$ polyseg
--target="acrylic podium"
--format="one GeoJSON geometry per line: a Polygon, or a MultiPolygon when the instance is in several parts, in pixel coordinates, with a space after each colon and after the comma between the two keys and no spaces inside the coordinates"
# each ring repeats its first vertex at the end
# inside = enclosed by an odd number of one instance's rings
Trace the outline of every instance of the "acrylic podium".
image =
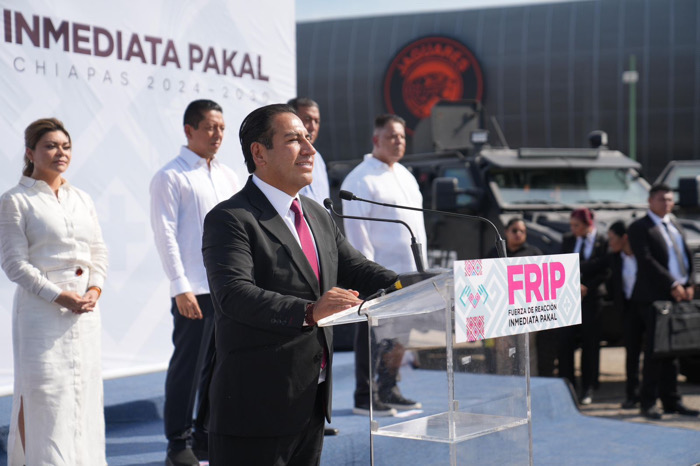
{"type": "Polygon", "coordinates": [[[406,417],[375,417],[373,408],[370,415],[370,464],[385,465],[403,464],[446,465],[532,464],[532,442],[528,335],[524,334],[472,342],[455,344],[453,273],[449,271],[365,303],[357,307],[318,322],[322,326],[360,322],[370,327],[371,382],[375,382],[377,371],[398,370],[405,351],[415,356],[415,370],[402,370],[399,386],[404,396],[422,401],[421,411],[405,412],[406,417]]]}

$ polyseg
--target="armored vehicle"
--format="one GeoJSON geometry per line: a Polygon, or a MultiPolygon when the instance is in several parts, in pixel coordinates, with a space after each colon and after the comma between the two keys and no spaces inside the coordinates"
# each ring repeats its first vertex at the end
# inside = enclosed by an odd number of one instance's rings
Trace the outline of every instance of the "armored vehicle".
{"type": "MultiPolygon", "coordinates": [[[[641,165],[618,151],[607,148],[605,134],[599,131],[591,133],[592,148],[508,148],[496,124],[498,138],[492,137],[482,127],[480,104],[472,102],[444,102],[435,106],[431,116],[417,128],[412,141],[413,149],[433,148],[432,152],[405,155],[401,163],[412,171],[419,184],[426,208],[486,217],[502,232],[506,223],[514,216],[523,217],[527,226],[529,243],[540,248],[546,255],[559,253],[563,234],[569,231],[569,214],[576,207],[590,207],[594,212],[598,231],[606,232],[609,225],[619,219],[630,221],[646,213],[649,184],[640,174],[641,165]],[[501,139],[499,146],[489,144],[490,139],[501,139]]],[[[453,260],[486,258],[493,253],[497,236],[488,223],[427,212],[425,217],[428,240],[428,258],[430,267],[450,267],[453,260]]],[[[606,310],[603,338],[610,343],[618,343],[621,337],[621,313],[611,308],[606,310]]],[[[345,176],[357,162],[342,161],[329,164],[329,178],[336,191],[345,176]]]]}

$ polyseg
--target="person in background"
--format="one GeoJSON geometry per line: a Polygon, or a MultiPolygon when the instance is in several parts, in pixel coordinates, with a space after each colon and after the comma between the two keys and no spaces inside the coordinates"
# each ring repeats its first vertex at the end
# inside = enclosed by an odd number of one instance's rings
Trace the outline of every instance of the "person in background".
{"type": "MultiPolygon", "coordinates": [[[[556,333],[553,329],[530,333],[530,347],[531,375],[553,377],[557,344],[556,333]]],[[[524,220],[520,217],[513,217],[506,224],[504,232],[506,243],[507,257],[522,257],[542,255],[542,251],[538,248],[529,244],[527,240],[527,228],[524,220]]],[[[485,342],[486,347],[493,346],[508,344],[505,338],[490,339],[485,342]]],[[[495,246],[486,257],[495,258],[500,257],[495,246]]]]}
{"type": "Polygon", "coordinates": [[[608,290],[612,297],[615,307],[623,310],[623,338],[626,355],[626,398],[622,405],[622,409],[632,409],[637,406],[640,400],[639,387],[639,375],[641,347],[644,333],[646,329],[643,314],[638,311],[638,303],[632,301],[632,295],[636,284],[637,270],[637,261],[631,248],[625,222],[620,220],[609,226],[608,233],[608,242],[611,253],[609,258],[611,274],[608,283],[608,290]]]}
{"type": "MultiPolygon", "coordinates": [[[[375,117],[372,154],[366,154],[363,161],[347,175],[340,189],[350,191],[364,199],[422,208],[423,200],[415,177],[399,163],[405,153],[405,121],[400,117],[389,113],[375,117]]],[[[345,220],[344,225],[348,241],[366,257],[400,274],[417,270],[411,249],[411,237],[407,229],[394,223],[375,222],[362,220],[345,220]]],[[[405,410],[420,408],[422,404],[404,397],[397,386],[398,364],[385,364],[385,361],[400,361],[403,353],[403,347],[389,340],[383,340],[379,345],[378,367],[377,396],[374,400],[373,411],[374,416],[388,416],[396,414],[396,409],[405,410]],[[390,351],[392,355],[385,355],[381,351],[390,351]]],[[[360,202],[350,202],[343,200],[343,211],[345,215],[394,219],[406,222],[414,233],[418,243],[422,244],[422,261],[426,264],[426,234],[422,212],[391,208],[360,202]]],[[[370,402],[369,363],[369,333],[366,325],[358,325],[354,344],[355,350],[356,385],[354,396],[354,414],[369,415],[370,402]]]]}
{"type": "Polygon", "coordinates": [[[14,393],[8,445],[8,462],[10,466],[33,465],[71,466],[76,465],[106,465],[105,436],[101,366],[101,316],[98,303],[104,284],[108,262],[107,252],[93,202],[88,194],[70,184],[64,177],[72,158],[71,137],[61,121],[54,118],[36,120],[25,129],[25,167],[18,185],[3,194],[0,200],[0,228],[2,268],[10,280],[17,284],[13,308],[14,393]]]}
{"type": "Polygon", "coordinates": [[[595,228],[593,212],[587,208],[577,208],[570,214],[570,225],[571,233],[564,235],[562,242],[561,253],[578,253],[580,257],[580,269],[582,321],[581,325],[558,328],[559,340],[558,348],[559,376],[567,379],[576,387],[574,372],[574,354],[578,336],[581,341],[581,389],[578,401],[585,406],[592,403],[593,389],[598,386],[600,342],[599,315],[602,306],[601,299],[600,286],[608,277],[607,258],[607,239],[595,228]]]}
{"type": "Polygon", "coordinates": [[[298,192],[312,181],[314,149],[303,123],[290,105],[274,104],[256,109],[245,118],[239,130],[239,138],[250,177],[240,192],[215,207],[205,218],[202,251],[213,298],[216,317],[216,364],[211,383],[210,453],[212,466],[247,465],[319,465],[324,437],[324,417],[330,422],[332,410],[333,353],[332,328],[316,325],[321,319],[361,303],[358,293],[371,293],[396,281],[396,274],[368,260],[350,245],[323,207],[298,192]]]}
{"type": "MultiPolygon", "coordinates": [[[[292,106],[302,121],[310,136],[309,142],[313,145],[319,136],[321,118],[319,105],[314,100],[304,97],[296,97],[287,103],[292,106]]],[[[321,154],[317,151],[314,157],[313,180],[310,184],[302,189],[300,193],[314,200],[322,206],[325,199],[330,197],[329,183],[326,165],[321,154]]]]}
{"type": "Polygon", "coordinates": [[[650,188],[648,200],[649,208],[647,215],[633,222],[628,229],[629,241],[637,262],[637,282],[631,298],[639,303],[638,310],[642,315],[647,331],[640,397],[641,414],[646,418],[654,420],[661,419],[662,415],[657,406],[657,399],[661,399],[664,412],[668,414],[674,413],[697,417],[700,412],[683,406],[677,387],[677,359],[672,357],[654,357],[655,312],[652,303],[659,300],[670,301],[691,301],[694,296],[693,256],[690,251],[685,240],[683,229],[671,214],[674,204],[673,192],[667,185],[657,184],[650,188]]]}
{"type": "Polygon", "coordinates": [[[235,173],[216,158],[224,136],[225,126],[222,107],[210,100],[197,100],[190,103],[185,111],[183,122],[187,145],[181,147],[179,154],[155,174],[150,184],[151,204],[151,224],[157,249],[165,272],[170,282],[171,310],[173,317],[173,352],[166,376],[164,414],[164,428],[168,442],[166,464],[170,466],[192,466],[208,458],[208,441],[205,423],[207,391],[213,365],[214,347],[213,339],[214,313],[201,251],[201,240],[205,215],[218,203],[232,196],[239,188],[239,181],[235,173]],[[195,398],[198,402],[194,422],[195,398]]]}
{"type": "MultiPolygon", "coordinates": [[[[298,97],[288,101],[288,105],[292,106],[301,120],[309,135],[309,142],[313,145],[317,139],[319,134],[321,118],[319,105],[314,100],[304,97],[298,97]]],[[[317,151],[314,157],[314,165],[312,175],[313,179],[311,183],[303,188],[299,193],[306,196],[323,205],[325,199],[330,198],[329,180],[325,163],[321,154],[317,151]]],[[[324,435],[338,435],[339,431],[337,428],[327,427],[324,430],[324,435]]]]}
{"type": "MultiPolygon", "coordinates": [[[[521,257],[542,255],[542,251],[538,248],[527,243],[527,230],[526,225],[523,219],[519,217],[513,217],[506,224],[504,233],[506,242],[507,254],[508,257],[521,257]]],[[[499,257],[498,253],[495,247],[489,253],[486,257],[493,258],[499,257]]]]}

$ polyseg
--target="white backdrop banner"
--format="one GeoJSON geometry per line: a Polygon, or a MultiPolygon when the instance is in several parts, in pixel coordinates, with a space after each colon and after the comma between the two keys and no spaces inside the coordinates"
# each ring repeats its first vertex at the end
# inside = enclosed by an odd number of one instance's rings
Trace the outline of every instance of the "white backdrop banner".
{"type": "MultiPolygon", "coordinates": [[[[41,117],[61,118],[73,139],[73,157],[66,178],[93,197],[110,255],[110,265],[102,299],[104,376],[111,377],[165,369],[172,349],[169,288],[155,248],[149,222],[149,183],[154,173],[177,154],[185,141],[182,119],[188,102],[206,97],[222,105],[227,129],[218,157],[236,171],[243,182],[247,176],[237,136],[238,127],[247,113],[262,105],[289,100],[296,93],[295,16],[293,0],[259,0],[251,3],[238,0],[121,0],[77,0],[54,2],[47,0],[0,0],[0,140],[4,141],[0,154],[0,192],[6,191],[18,183],[23,165],[23,131],[28,124],[41,117]]],[[[15,285],[0,273],[0,394],[11,393],[13,373],[11,334],[12,301],[15,285]]]]}

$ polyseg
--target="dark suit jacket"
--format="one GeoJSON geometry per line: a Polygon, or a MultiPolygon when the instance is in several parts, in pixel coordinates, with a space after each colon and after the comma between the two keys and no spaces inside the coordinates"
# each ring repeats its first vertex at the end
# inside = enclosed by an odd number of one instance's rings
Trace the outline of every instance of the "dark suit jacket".
{"type": "MultiPolygon", "coordinates": [[[[590,257],[586,260],[580,260],[580,276],[581,284],[585,285],[588,289],[587,296],[583,299],[586,300],[600,296],[600,286],[609,276],[608,268],[607,249],[607,241],[605,237],[597,232],[594,242],[593,248],[590,257]]],[[[576,237],[570,233],[563,235],[561,253],[573,253],[576,243],[576,237]]]]}
{"type": "Polygon", "coordinates": [[[369,294],[396,281],[396,274],[366,259],[347,242],[325,209],[310,199],[300,195],[306,220],[315,238],[320,265],[320,285],[301,248],[284,222],[250,177],[244,188],[230,199],[217,205],[204,219],[203,254],[215,310],[216,362],[210,388],[211,417],[209,431],[225,435],[259,437],[294,435],[303,429],[312,415],[324,345],[328,355],[325,401],[326,415],[330,422],[332,375],[332,329],[303,326],[306,304],[316,300],[331,287],[339,285],[369,294]]]}
{"type": "MultiPolygon", "coordinates": [[[[637,301],[651,302],[658,300],[671,300],[671,286],[675,281],[668,270],[669,251],[661,230],[662,226],[655,224],[652,218],[647,215],[630,224],[628,231],[629,241],[636,258],[638,266],[637,281],[632,298],[637,301]]],[[[683,249],[688,258],[689,264],[689,283],[694,284],[693,261],[693,256],[686,243],[684,232],[679,223],[672,218],[672,223],[680,231],[683,238],[683,249]]]]}
{"type": "MultiPolygon", "coordinates": [[[[616,309],[624,309],[626,298],[624,294],[624,286],[622,274],[623,270],[622,252],[613,253],[612,252],[608,254],[608,265],[610,269],[610,276],[606,284],[607,289],[616,309]]],[[[632,300],[638,286],[638,280],[635,279],[635,284],[633,288],[632,297],[629,299],[632,300]]]]}
{"type": "Polygon", "coordinates": [[[608,264],[611,274],[607,283],[607,289],[616,309],[623,309],[625,299],[624,292],[624,286],[622,278],[622,260],[620,252],[612,252],[607,255],[608,264]]]}

